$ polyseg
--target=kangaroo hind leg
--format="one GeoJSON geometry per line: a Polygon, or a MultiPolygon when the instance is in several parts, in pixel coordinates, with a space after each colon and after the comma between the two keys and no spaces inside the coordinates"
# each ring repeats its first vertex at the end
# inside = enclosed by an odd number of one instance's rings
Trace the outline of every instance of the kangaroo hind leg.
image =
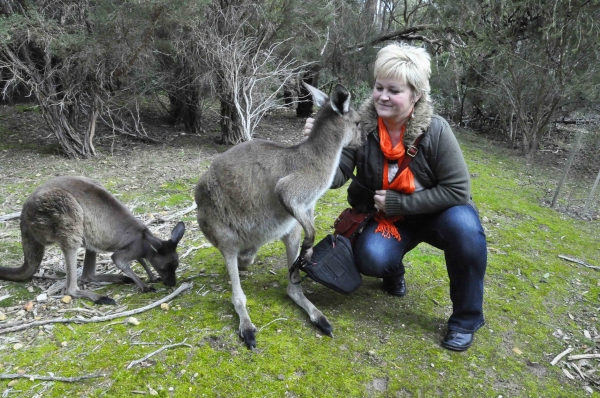
{"type": "Polygon", "coordinates": [[[232,302],[237,313],[240,319],[239,332],[240,338],[244,341],[248,348],[253,349],[256,347],[256,340],[255,336],[256,328],[253,324],[246,309],[246,297],[242,289],[239,276],[238,261],[239,253],[235,250],[222,250],[222,252],[230,279],[232,288],[232,302]]]}
{"type": "MultiPolygon", "coordinates": [[[[66,294],[78,298],[84,298],[92,301],[96,304],[105,304],[116,305],[116,302],[111,298],[107,296],[103,296],[95,293],[79,289],[77,283],[77,251],[79,246],[68,246],[61,248],[65,258],[66,280],[66,294]]],[[[95,267],[95,255],[94,257],[94,269],[95,267]]],[[[87,259],[87,252],[86,257],[87,259]]]]}
{"type": "MultiPolygon", "coordinates": [[[[297,268],[289,278],[287,289],[288,296],[297,304],[307,312],[312,322],[326,335],[333,337],[333,329],[327,318],[306,298],[302,290],[300,274],[297,268]]],[[[297,258],[301,235],[301,228],[298,224],[290,233],[281,238],[286,248],[286,253],[289,270],[292,266],[297,258]]]]}

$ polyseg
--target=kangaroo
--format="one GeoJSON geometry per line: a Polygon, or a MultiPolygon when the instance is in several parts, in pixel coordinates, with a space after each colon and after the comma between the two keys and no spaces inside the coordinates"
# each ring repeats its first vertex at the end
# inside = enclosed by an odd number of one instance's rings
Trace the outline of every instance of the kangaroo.
{"type": "MultiPolygon", "coordinates": [[[[246,310],[246,297],[241,287],[238,271],[253,263],[255,255],[261,246],[276,239],[282,239],[286,249],[288,268],[292,266],[298,254],[302,230],[304,234],[300,255],[305,261],[310,259],[315,238],[313,212],[317,201],[331,185],[344,147],[361,145],[364,139],[358,113],[350,107],[350,93],[341,85],[337,85],[330,101],[327,95],[314,87],[306,85],[320,109],[315,118],[313,129],[307,139],[296,145],[288,147],[278,143],[256,139],[239,144],[215,158],[208,169],[200,178],[195,189],[195,201],[197,205],[197,220],[200,228],[206,237],[223,255],[232,286],[232,302],[240,319],[239,336],[251,350],[256,347],[255,328],[246,310]]],[[[290,277],[286,293],[308,313],[311,320],[325,334],[332,336],[332,327],[327,319],[303,294],[298,269],[290,277]]]]}
{"type": "Polygon", "coordinates": [[[35,190],[24,203],[20,219],[20,223],[24,263],[19,268],[0,267],[0,279],[19,281],[30,279],[40,266],[46,246],[56,243],[60,246],[65,258],[66,280],[66,294],[76,297],[89,299],[97,304],[116,304],[114,299],[77,288],[77,251],[81,246],[86,249],[81,280],[85,282],[108,282],[135,283],[143,293],[156,290],[145,284],[130,268],[129,263],[134,260],[138,260],[146,271],[151,282],[159,281],[147,264],[146,259],[158,273],[163,283],[168,286],[174,286],[176,282],[175,272],[179,262],[176,248],[185,231],[185,224],[181,221],[174,227],[169,240],[163,241],[152,234],[147,227],[134,217],[132,213],[98,182],[89,178],[63,176],[50,179],[35,190]],[[112,252],[112,261],[126,275],[96,275],[96,253],[101,251],[112,252]]]}

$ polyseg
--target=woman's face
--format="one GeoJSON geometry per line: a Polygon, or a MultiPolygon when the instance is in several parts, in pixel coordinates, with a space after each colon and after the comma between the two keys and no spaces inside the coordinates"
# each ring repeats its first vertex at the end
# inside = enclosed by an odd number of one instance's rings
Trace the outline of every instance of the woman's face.
{"type": "Polygon", "coordinates": [[[402,123],[407,119],[414,107],[414,103],[418,100],[420,96],[415,95],[414,91],[404,82],[392,79],[377,78],[373,90],[373,99],[378,116],[385,120],[398,123],[402,123]]]}

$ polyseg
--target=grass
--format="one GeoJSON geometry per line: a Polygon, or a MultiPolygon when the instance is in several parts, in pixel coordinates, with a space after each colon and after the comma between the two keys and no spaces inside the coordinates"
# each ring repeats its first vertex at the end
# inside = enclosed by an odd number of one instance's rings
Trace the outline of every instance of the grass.
{"type": "MultiPolygon", "coordinates": [[[[285,294],[286,276],[283,245],[277,241],[261,248],[256,263],[242,279],[250,316],[259,330],[255,352],[248,351],[236,335],[238,319],[230,300],[231,294],[221,255],[213,248],[197,250],[183,260],[181,278],[196,276],[193,289],[171,301],[169,311],[156,309],[137,315],[140,325],[103,323],[34,329],[11,335],[0,335],[0,373],[54,374],[64,376],[102,374],[106,376],[76,383],[45,383],[24,379],[7,388],[8,381],[0,382],[0,391],[11,389],[9,397],[47,396],[128,397],[137,391],[164,397],[207,396],[374,397],[573,397],[586,395],[581,380],[568,380],[562,369],[577,374],[564,361],[553,367],[549,362],[570,345],[579,354],[598,343],[586,338],[583,331],[597,332],[600,288],[600,273],[557,258],[560,253],[600,265],[598,222],[575,221],[541,205],[539,185],[524,163],[501,150],[493,150],[484,139],[463,131],[458,135],[473,177],[473,191],[488,238],[489,254],[485,302],[486,325],[477,333],[473,347],[465,353],[453,353],[439,347],[451,309],[443,252],[423,244],[406,256],[408,295],[401,299],[384,295],[378,280],[364,277],[363,286],[348,298],[309,281],[304,282],[307,297],[329,318],[334,327],[335,339],[322,336],[305,315],[285,294]],[[191,345],[165,350],[142,365],[126,370],[127,365],[164,345],[185,341],[191,345]],[[24,344],[23,349],[13,350],[15,340],[24,344]]],[[[131,183],[118,173],[105,184],[139,214],[188,207],[195,180],[189,177],[166,179],[156,185],[131,183]]],[[[318,202],[316,222],[319,238],[330,232],[332,221],[345,206],[345,189],[331,190],[318,202]]],[[[164,285],[156,285],[157,293],[139,294],[132,286],[110,285],[103,289],[106,294],[119,297],[118,303],[132,309],[160,299],[170,292],[164,285]]],[[[0,252],[11,256],[11,266],[20,264],[18,235],[15,221],[1,226],[0,252]]],[[[40,292],[28,292],[25,283],[0,282],[0,294],[14,295],[0,306],[12,306],[34,298],[40,292]]],[[[180,252],[202,242],[192,213],[183,218],[188,227],[180,252]]],[[[5,197],[25,197],[31,185],[14,182],[4,185],[5,197]]],[[[88,304],[76,299],[67,306],[82,307],[88,304]]],[[[598,368],[597,360],[584,370],[598,368]]],[[[57,309],[68,305],[52,302],[57,309]]],[[[93,167],[87,163],[76,167],[93,167]]]]}

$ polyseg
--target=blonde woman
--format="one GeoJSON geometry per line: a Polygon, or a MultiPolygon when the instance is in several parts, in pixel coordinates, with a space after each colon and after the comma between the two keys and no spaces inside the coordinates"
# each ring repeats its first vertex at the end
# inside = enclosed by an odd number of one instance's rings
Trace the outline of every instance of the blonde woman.
{"type": "MultiPolygon", "coordinates": [[[[355,150],[344,150],[340,162],[348,170],[356,170],[357,182],[353,181],[348,188],[348,203],[361,212],[378,211],[374,218],[355,241],[354,250],[357,266],[363,275],[382,278],[384,288],[390,295],[403,296],[407,293],[403,256],[423,241],[444,251],[450,286],[450,297],[453,304],[453,311],[441,346],[456,351],[465,351],[471,346],[474,333],[484,324],[483,309],[483,284],[487,260],[486,239],[470,191],[470,176],[459,145],[448,123],[441,116],[434,115],[429,96],[430,57],[424,49],[406,45],[390,44],[379,51],[374,68],[375,81],[372,97],[362,105],[360,112],[367,139],[363,146],[355,150]],[[406,168],[401,171],[406,156],[414,156],[406,168]]],[[[331,188],[343,186],[349,178],[339,168],[331,188]]],[[[304,129],[309,131],[313,122],[310,118],[304,129]]]]}

